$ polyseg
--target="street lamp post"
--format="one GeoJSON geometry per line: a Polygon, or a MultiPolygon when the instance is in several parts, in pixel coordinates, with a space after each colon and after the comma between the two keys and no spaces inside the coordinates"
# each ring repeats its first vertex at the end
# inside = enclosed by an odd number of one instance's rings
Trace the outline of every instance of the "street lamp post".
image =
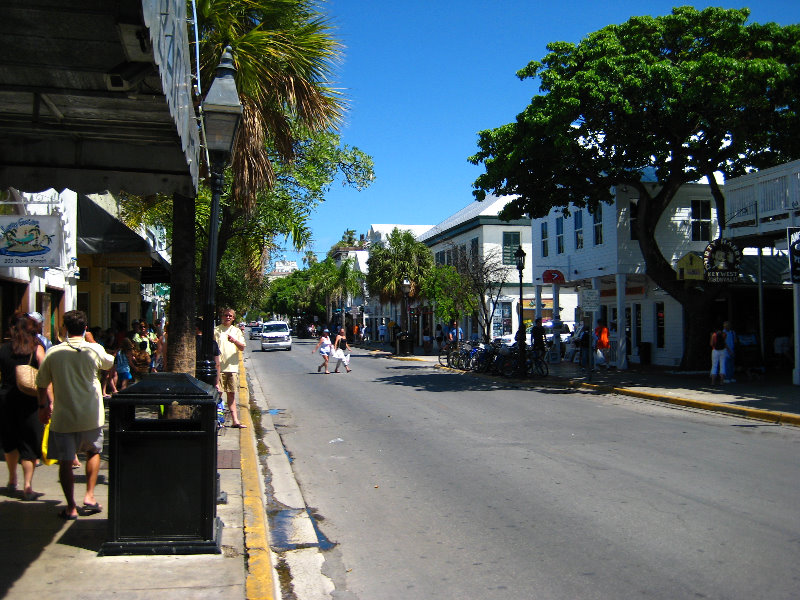
{"type": "Polygon", "coordinates": [[[519,355],[518,367],[521,375],[525,374],[526,358],[526,352],[525,331],[523,317],[523,276],[525,265],[526,254],[520,245],[514,254],[517,269],[519,274],[519,324],[517,336],[519,355]]]}
{"type": "Polygon", "coordinates": [[[202,105],[202,114],[206,145],[209,153],[211,177],[212,200],[209,224],[208,247],[204,287],[202,291],[203,307],[203,318],[201,355],[202,359],[196,362],[196,379],[215,385],[217,375],[213,352],[214,313],[219,224],[220,200],[225,184],[224,171],[231,154],[242,111],[242,105],[239,99],[234,77],[236,71],[233,62],[232,49],[226,46],[216,71],[216,76],[202,105]]]}
{"type": "MultiPolygon", "coordinates": [[[[406,344],[408,343],[409,335],[410,335],[409,328],[410,319],[409,318],[409,296],[411,289],[411,283],[409,279],[405,278],[402,283],[401,286],[404,296],[405,301],[403,331],[405,336],[406,344]]],[[[400,350],[400,345],[398,341],[398,354],[400,350]]]]}

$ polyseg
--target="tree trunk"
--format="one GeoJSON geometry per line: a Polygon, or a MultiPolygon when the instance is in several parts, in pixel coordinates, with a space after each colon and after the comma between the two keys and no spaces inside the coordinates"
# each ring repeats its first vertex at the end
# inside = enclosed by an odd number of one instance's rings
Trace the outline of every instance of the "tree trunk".
{"type": "MultiPolygon", "coordinates": [[[[639,244],[646,266],[646,273],[654,283],[669,294],[683,308],[684,318],[682,368],[695,370],[709,368],[708,338],[713,327],[711,309],[714,300],[723,289],[720,285],[703,282],[698,286],[677,279],[677,274],[670,263],[666,261],[655,239],[655,234],[658,222],[671,202],[678,188],[674,187],[674,191],[663,191],[656,197],[650,197],[644,205],[640,200],[640,206],[648,210],[640,210],[637,229],[639,244]]],[[[643,187],[639,194],[647,194],[643,187]]]]}
{"type": "Polygon", "coordinates": [[[173,235],[169,325],[167,339],[167,371],[194,374],[196,361],[194,320],[196,313],[195,258],[195,211],[194,198],[174,194],[173,199],[173,235]]]}

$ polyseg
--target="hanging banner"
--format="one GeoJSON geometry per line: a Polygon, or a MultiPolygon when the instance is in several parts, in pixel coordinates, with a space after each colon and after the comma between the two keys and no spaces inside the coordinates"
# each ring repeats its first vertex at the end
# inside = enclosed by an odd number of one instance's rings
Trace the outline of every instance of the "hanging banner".
{"type": "Polygon", "coordinates": [[[790,276],[792,284],[800,284],[800,228],[787,228],[787,238],[789,254],[790,272],[790,276]]]}
{"type": "Polygon", "coordinates": [[[17,215],[13,216],[0,216],[0,267],[61,267],[62,226],[60,217],[52,216],[26,215],[24,216],[17,215]]]}

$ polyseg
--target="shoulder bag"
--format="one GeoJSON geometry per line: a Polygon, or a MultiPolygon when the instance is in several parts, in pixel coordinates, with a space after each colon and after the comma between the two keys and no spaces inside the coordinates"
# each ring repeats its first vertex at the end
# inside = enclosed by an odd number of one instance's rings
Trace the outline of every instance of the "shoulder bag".
{"type": "Polygon", "coordinates": [[[38,394],[35,382],[38,369],[32,366],[33,353],[32,352],[28,364],[15,366],[16,385],[21,392],[26,395],[36,397],[38,394]]]}

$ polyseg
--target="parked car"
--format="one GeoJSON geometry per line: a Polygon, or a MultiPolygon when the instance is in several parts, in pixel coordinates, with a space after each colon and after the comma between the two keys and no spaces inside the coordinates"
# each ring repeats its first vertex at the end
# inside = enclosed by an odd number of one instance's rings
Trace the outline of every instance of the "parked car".
{"type": "MultiPolygon", "coordinates": [[[[572,332],[568,323],[562,322],[559,332],[560,340],[561,344],[565,344],[571,339],[572,332]]],[[[543,323],[543,327],[547,328],[546,341],[550,342],[554,342],[554,335],[556,331],[553,326],[553,321],[548,321],[543,323]]]]}
{"type": "Polygon", "coordinates": [[[271,321],[263,324],[261,336],[261,347],[262,351],[273,349],[284,349],[291,352],[292,345],[291,332],[286,322],[277,321],[271,321]]]}
{"type": "Polygon", "coordinates": [[[256,339],[261,339],[262,330],[262,326],[260,325],[252,325],[250,331],[250,336],[249,336],[251,340],[256,339]]]}

